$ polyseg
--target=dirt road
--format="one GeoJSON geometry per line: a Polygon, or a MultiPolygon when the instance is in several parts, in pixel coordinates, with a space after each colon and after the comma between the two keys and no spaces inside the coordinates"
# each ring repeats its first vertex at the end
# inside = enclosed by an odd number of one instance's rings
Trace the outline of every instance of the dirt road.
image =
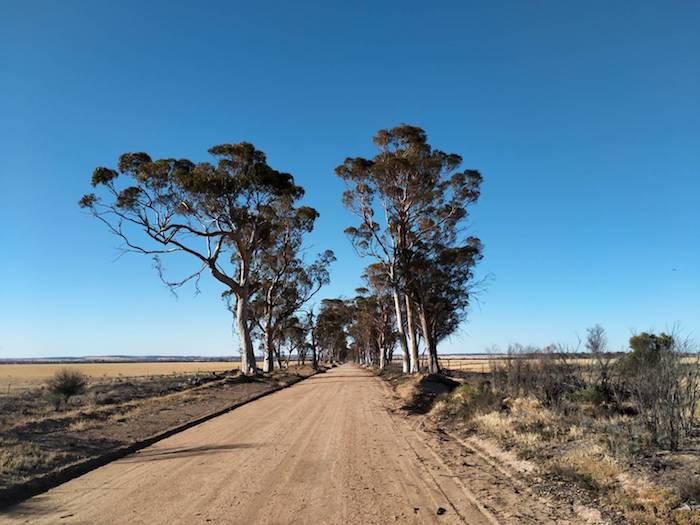
{"type": "MultiPolygon", "coordinates": [[[[433,447],[402,417],[391,412],[387,385],[361,368],[348,364],[319,375],[179,434],[24,502],[0,515],[1,523],[92,524],[124,523],[137,524],[259,523],[287,524],[467,523],[471,524],[543,522],[535,517],[526,520],[512,519],[513,509],[499,513],[474,495],[479,493],[437,456],[433,447]]],[[[503,505],[513,505],[515,501],[505,500],[503,505]]]]}

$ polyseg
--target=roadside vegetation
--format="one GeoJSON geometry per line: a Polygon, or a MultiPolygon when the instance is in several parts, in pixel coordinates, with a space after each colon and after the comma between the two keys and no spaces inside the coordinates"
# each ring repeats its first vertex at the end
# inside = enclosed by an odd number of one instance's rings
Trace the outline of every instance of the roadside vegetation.
{"type": "Polygon", "coordinates": [[[463,374],[460,385],[433,404],[431,415],[438,424],[470,436],[495,439],[500,445],[537,465],[539,473],[564,497],[578,493],[607,511],[614,522],[638,524],[681,524],[700,523],[700,428],[698,424],[700,392],[698,357],[693,343],[677,335],[641,333],[630,338],[630,351],[626,353],[607,353],[604,329],[597,326],[589,330],[585,353],[575,353],[560,347],[541,349],[513,346],[505,359],[496,360],[489,374],[463,374]]]}
{"type": "Polygon", "coordinates": [[[58,371],[48,382],[48,391],[55,408],[57,410],[62,406],[66,406],[72,397],[84,393],[88,380],[88,376],[79,371],[66,368],[58,371]]]}

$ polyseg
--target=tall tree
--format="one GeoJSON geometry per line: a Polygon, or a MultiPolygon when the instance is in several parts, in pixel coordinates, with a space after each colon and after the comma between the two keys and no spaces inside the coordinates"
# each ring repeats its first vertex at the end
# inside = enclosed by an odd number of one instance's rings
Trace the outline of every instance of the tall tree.
{"type": "Polygon", "coordinates": [[[317,316],[316,316],[313,305],[312,307],[305,309],[300,312],[303,316],[303,320],[302,323],[308,336],[307,343],[308,341],[308,348],[311,352],[311,364],[314,369],[318,369],[319,365],[317,316]]]}
{"type": "Polygon", "coordinates": [[[461,245],[451,247],[439,246],[433,251],[427,250],[412,260],[412,271],[407,281],[407,294],[416,306],[423,339],[428,357],[428,370],[432,373],[439,373],[439,362],[437,352],[438,343],[454,333],[466,317],[473,293],[479,289],[474,282],[473,268],[481,258],[481,242],[473,237],[468,237],[461,245]]]}
{"type": "Polygon", "coordinates": [[[329,361],[345,361],[349,354],[347,327],[352,320],[350,309],[347,302],[343,299],[338,298],[322,300],[320,310],[316,320],[316,328],[315,333],[318,346],[329,361]]]}
{"type": "Polygon", "coordinates": [[[319,255],[313,263],[307,265],[302,258],[303,236],[312,230],[318,214],[313,208],[307,207],[294,208],[289,202],[281,202],[277,210],[278,221],[274,224],[269,241],[261,250],[255,278],[256,282],[254,297],[251,302],[255,314],[256,326],[261,334],[263,350],[263,370],[268,372],[273,370],[275,350],[274,343],[287,321],[326,284],[330,281],[328,267],[335,259],[333,252],[328,250],[319,255]]]}
{"type": "Polygon", "coordinates": [[[367,284],[367,288],[372,298],[372,311],[371,322],[374,328],[379,354],[379,367],[382,371],[393,358],[393,352],[398,339],[398,332],[394,329],[395,323],[395,311],[391,286],[386,277],[386,273],[381,264],[372,264],[366,268],[363,277],[367,284]]]}
{"type": "Polygon", "coordinates": [[[249,307],[252,279],[260,250],[267,244],[280,218],[278,212],[281,203],[292,203],[302,197],[303,189],[295,184],[292,175],[272,169],[268,164],[265,155],[251,144],[243,142],[239,144],[225,144],[212,147],[209,152],[217,162],[196,164],[186,159],[152,159],[147,153],[127,153],[121,156],[116,169],[100,167],[93,172],[92,185],[98,193],[86,194],[80,201],[81,207],[88,209],[124,242],[124,250],[153,255],[157,268],[161,270],[160,257],[167,254],[184,253],[192,257],[199,265],[190,275],[178,281],[167,281],[161,272],[161,278],[173,288],[199,278],[203,272],[209,272],[215,279],[224,284],[235,301],[235,314],[241,349],[241,370],[247,374],[257,373],[250,329],[249,307]]]}
{"type": "MultiPolygon", "coordinates": [[[[467,207],[478,199],[482,178],[477,170],[457,171],[463,159],[458,155],[445,153],[430,146],[424,131],[418,127],[403,125],[391,129],[381,130],[375,135],[374,142],[380,151],[373,159],[349,158],[335,171],[346,183],[347,188],[343,196],[344,205],[361,219],[359,225],[346,229],[356,249],[361,255],[373,257],[380,262],[393,289],[396,323],[404,359],[404,371],[416,372],[418,368],[418,344],[414,319],[431,315],[429,311],[417,312],[426,293],[427,274],[416,280],[415,271],[426,268],[426,261],[440,259],[439,247],[449,250],[458,246],[477,245],[474,238],[465,242],[461,235],[461,229],[467,217],[467,207]]],[[[425,332],[430,320],[421,321],[424,342],[431,353],[437,351],[425,332]]]]}

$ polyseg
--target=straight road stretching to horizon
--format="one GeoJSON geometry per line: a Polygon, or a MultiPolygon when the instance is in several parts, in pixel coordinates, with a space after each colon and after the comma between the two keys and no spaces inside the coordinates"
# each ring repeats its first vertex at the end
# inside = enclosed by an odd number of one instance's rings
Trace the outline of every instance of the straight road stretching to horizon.
{"type": "Polygon", "coordinates": [[[481,524],[507,522],[503,517],[515,518],[515,507],[538,507],[501,502],[507,513],[498,517],[473,495],[504,490],[498,478],[469,489],[460,479],[479,484],[478,467],[469,475],[455,475],[436,455],[417,429],[412,429],[406,418],[392,411],[392,398],[387,384],[359,366],[348,363],[173,436],[8,509],[0,518],[1,523],[76,524],[169,524],[178,523],[303,524],[458,523],[481,524]]]}

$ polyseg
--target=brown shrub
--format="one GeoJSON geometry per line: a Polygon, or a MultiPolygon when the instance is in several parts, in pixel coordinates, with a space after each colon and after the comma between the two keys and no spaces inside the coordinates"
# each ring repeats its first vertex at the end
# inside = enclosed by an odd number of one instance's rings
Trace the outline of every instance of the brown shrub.
{"type": "Polygon", "coordinates": [[[80,371],[67,368],[57,371],[47,384],[49,393],[57,410],[60,406],[61,402],[66,406],[71,397],[80,394],[84,392],[88,382],[88,377],[80,371]]]}

